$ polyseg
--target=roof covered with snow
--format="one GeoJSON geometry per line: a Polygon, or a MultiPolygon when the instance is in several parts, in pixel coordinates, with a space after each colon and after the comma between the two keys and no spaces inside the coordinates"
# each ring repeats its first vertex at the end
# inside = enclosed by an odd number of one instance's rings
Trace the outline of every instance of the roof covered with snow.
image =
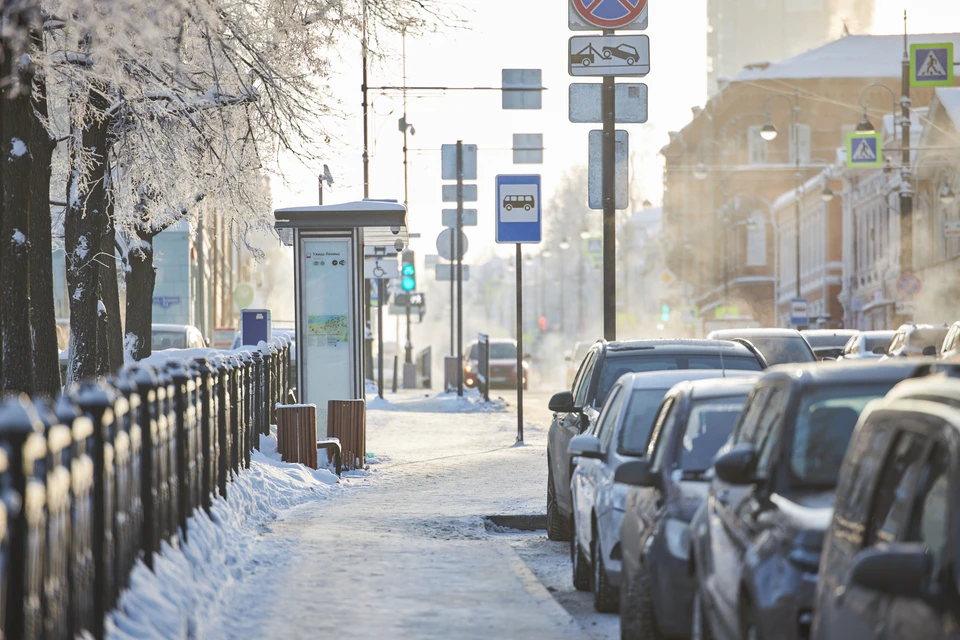
{"type": "Polygon", "coordinates": [[[957,128],[960,129],[960,87],[938,87],[935,91],[935,96],[944,111],[952,121],[957,128]]]}
{"type": "MultiPolygon", "coordinates": [[[[768,66],[756,65],[746,68],[733,78],[731,82],[749,82],[780,79],[847,78],[900,78],[902,73],[903,35],[851,35],[768,66]]],[[[943,34],[913,34],[908,37],[908,44],[953,42],[955,47],[960,47],[960,33],[943,34]]]]}

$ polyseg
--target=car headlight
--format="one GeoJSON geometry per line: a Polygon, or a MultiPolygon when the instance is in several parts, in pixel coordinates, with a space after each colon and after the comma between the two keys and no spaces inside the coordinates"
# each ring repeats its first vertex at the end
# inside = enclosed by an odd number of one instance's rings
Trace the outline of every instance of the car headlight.
{"type": "Polygon", "coordinates": [[[689,560],[689,524],[678,519],[670,518],[666,520],[663,531],[669,552],[675,557],[684,561],[689,560]]]}

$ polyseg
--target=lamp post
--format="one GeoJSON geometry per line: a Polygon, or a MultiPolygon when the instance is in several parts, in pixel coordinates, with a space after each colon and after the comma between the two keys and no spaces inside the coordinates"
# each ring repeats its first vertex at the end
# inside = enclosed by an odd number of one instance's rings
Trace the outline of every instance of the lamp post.
{"type": "Polygon", "coordinates": [[[896,125],[896,96],[892,89],[885,85],[880,83],[873,83],[863,88],[860,93],[859,100],[859,104],[863,110],[863,115],[855,130],[860,133],[875,133],[876,129],[870,121],[868,115],[868,110],[870,106],[870,101],[863,101],[868,91],[875,88],[880,88],[889,93],[892,103],[892,108],[891,113],[896,125]]]}
{"type": "Polygon", "coordinates": [[[791,110],[791,129],[793,133],[793,141],[795,172],[794,177],[795,181],[794,200],[796,236],[795,248],[796,256],[796,284],[795,295],[798,299],[802,297],[801,290],[801,207],[800,203],[801,191],[801,181],[798,118],[800,109],[798,93],[795,89],[792,100],[785,94],[774,94],[768,97],[763,108],[768,120],[761,130],[761,137],[768,142],[775,139],[778,133],[770,119],[769,105],[773,100],[780,99],[786,100],[790,104],[791,110]]]}

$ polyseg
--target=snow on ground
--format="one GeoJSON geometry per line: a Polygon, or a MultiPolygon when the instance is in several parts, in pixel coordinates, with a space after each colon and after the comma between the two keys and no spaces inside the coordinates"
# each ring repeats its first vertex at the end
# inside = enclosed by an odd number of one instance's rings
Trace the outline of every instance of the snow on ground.
{"type": "Polygon", "coordinates": [[[274,559],[285,555],[282,546],[265,543],[263,535],[281,511],[306,502],[314,502],[343,491],[353,480],[340,480],[328,470],[313,471],[300,465],[281,462],[274,436],[261,436],[261,450],[252,452],[250,469],[243,471],[228,487],[228,500],[216,499],[209,515],[201,510],[188,520],[187,542],[174,547],[164,543],[162,554],[154,558],[154,572],[139,561],[131,575],[130,588],[122,594],[118,608],[108,619],[108,636],[117,640],[187,638],[203,638],[211,629],[210,616],[224,604],[224,598],[236,584],[249,580],[258,573],[270,567],[274,559]]]}
{"type": "Polygon", "coordinates": [[[210,518],[200,514],[190,522],[190,541],[179,550],[167,549],[153,576],[143,565],[135,571],[134,586],[122,599],[123,613],[113,616],[110,637],[121,639],[201,637],[213,640],[221,638],[323,637],[346,634],[353,638],[448,639],[522,638],[526,640],[595,639],[617,638],[616,616],[593,614],[590,595],[573,591],[566,544],[546,541],[545,532],[521,533],[485,526],[484,515],[542,515],[545,510],[547,397],[532,393],[525,396],[526,446],[516,446],[516,414],[512,399],[485,404],[474,391],[461,398],[449,393],[424,395],[404,392],[368,402],[367,469],[346,474],[338,486],[326,471],[314,472],[281,463],[273,456],[257,456],[255,467],[240,478],[228,502],[219,501],[210,518]]]}

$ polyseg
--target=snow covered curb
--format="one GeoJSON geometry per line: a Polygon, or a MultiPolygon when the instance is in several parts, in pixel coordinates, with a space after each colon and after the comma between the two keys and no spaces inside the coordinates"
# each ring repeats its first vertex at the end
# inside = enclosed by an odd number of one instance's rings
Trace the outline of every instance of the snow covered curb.
{"type": "Polygon", "coordinates": [[[280,460],[275,436],[261,436],[261,451],[253,451],[250,469],[242,471],[227,489],[228,500],[215,500],[209,515],[201,510],[187,521],[188,542],[175,548],[164,543],[162,553],[154,558],[154,571],[139,561],[130,576],[130,587],[122,594],[117,609],[107,618],[108,638],[120,640],[200,638],[205,636],[204,627],[215,618],[227,589],[246,578],[255,555],[261,565],[265,555],[283,553],[279,550],[263,549],[260,539],[261,527],[276,518],[278,511],[309,501],[321,499],[343,488],[335,474],[325,470],[314,471],[298,464],[285,463],[280,460]]]}
{"type": "Polygon", "coordinates": [[[456,392],[443,392],[435,394],[412,395],[406,394],[391,394],[382,399],[377,396],[368,399],[366,405],[369,410],[386,410],[417,411],[431,413],[502,413],[507,411],[508,403],[502,398],[493,396],[489,402],[484,401],[479,391],[475,389],[465,389],[463,397],[459,397],[456,392]]]}

